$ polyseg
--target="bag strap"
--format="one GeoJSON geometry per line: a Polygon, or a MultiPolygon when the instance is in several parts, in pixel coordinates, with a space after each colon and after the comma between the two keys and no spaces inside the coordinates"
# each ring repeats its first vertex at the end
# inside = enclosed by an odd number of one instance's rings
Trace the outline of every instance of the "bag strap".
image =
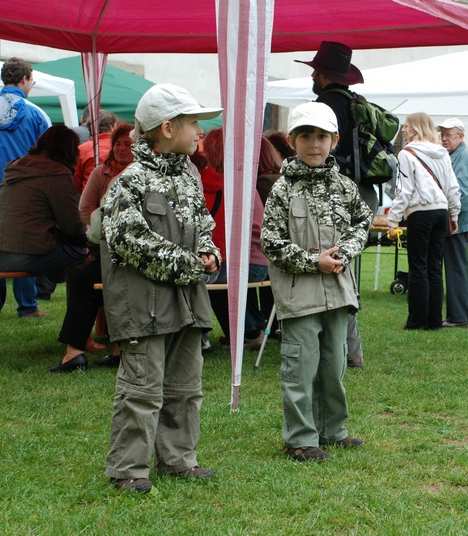
{"type": "Polygon", "coordinates": [[[413,149],[408,147],[406,147],[402,149],[413,155],[421,164],[424,168],[431,176],[443,193],[445,194],[440,182],[435,174],[431,168],[425,163],[423,159],[421,159],[413,149]]]}
{"type": "Polygon", "coordinates": [[[221,205],[223,191],[222,190],[218,190],[215,195],[215,199],[212,207],[210,211],[212,218],[214,218],[219,209],[221,205]]]}
{"type": "Polygon", "coordinates": [[[359,185],[361,181],[361,170],[360,161],[359,142],[359,138],[358,129],[355,125],[352,130],[353,152],[354,174],[354,178],[357,185],[359,185]]]}

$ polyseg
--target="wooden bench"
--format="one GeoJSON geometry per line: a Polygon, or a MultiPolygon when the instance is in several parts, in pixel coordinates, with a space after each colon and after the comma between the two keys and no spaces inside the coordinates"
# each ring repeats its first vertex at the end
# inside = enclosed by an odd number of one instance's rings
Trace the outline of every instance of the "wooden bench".
{"type": "Polygon", "coordinates": [[[32,277],[32,274],[27,272],[23,272],[5,271],[0,271],[0,279],[12,279],[28,277],[32,277]]]}
{"type": "MultiPolygon", "coordinates": [[[[222,283],[218,284],[214,283],[215,284],[206,284],[208,291],[213,291],[228,290],[228,283],[222,283]]],[[[265,281],[253,282],[248,283],[248,288],[255,288],[270,287],[271,285],[270,279],[265,281]]],[[[92,287],[96,290],[103,290],[103,283],[95,283],[92,287]]]]}

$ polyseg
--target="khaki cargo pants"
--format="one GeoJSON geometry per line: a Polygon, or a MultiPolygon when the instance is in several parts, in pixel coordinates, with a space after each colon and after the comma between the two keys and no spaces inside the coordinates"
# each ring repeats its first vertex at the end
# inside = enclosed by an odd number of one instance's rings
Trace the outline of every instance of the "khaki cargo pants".
{"type": "Polygon", "coordinates": [[[342,381],[346,370],[346,342],[348,318],[347,307],[302,317],[282,320],[282,339],[281,352],[282,356],[281,375],[284,414],[283,435],[285,446],[296,448],[319,445],[319,440],[342,440],[348,435],[345,425],[347,414],[347,405],[345,389],[342,381]]]}
{"type": "Polygon", "coordinates": [[[202,388],[201,381],[203,360],[201,352],[201,329],[188,327],[176,333],[143,338],[136,341],[126,341],[121,344],[122,356],[117,376],[111,432],[111,445],[107,460],[107,475],[116,479],[135,478],[148,478],[152,459],[155,454],[159,470],[165,472],[179,472],[197,465],[196,448],[200,431],[199,413],[202,401],[202,388]]]}

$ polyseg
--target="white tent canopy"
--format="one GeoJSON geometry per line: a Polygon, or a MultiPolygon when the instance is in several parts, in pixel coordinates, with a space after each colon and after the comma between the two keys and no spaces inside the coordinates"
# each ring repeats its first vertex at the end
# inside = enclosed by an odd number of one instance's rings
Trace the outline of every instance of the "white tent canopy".
{"type": "MultiPolygon", "coordinates": [[[[54,76],[35,70],[33,70],[33,76],[35,83],[30,93],[30,97],[56,96],[59,98],[62,110],[65,125],[71,128],[78,126],[78,118],[75,94],[75,85],[73,80],[54,76]]],[[[3,87],[3,83],[0,79],[0,87],[3,87]]],[[[0,68],[3,66],[3,62],[0,62],[0,68]]]]}
{"type": "MultiPolygon", "coordinates": [[[[468,68],[468,52],[459,52],[451,54],[405,63],[365,70],[363,72],[365,83],[352,86],[352,89],[363,95],[369,100],[378,104],[402,118],[411,113],[424,112],[439,120],[452,116],[460,117],[468,127],[468,68]]],[[[311,76],[269,82],[267,89],[267,101],[273,104],[290,107],[317,98],[312,89],[311,76]]]]}

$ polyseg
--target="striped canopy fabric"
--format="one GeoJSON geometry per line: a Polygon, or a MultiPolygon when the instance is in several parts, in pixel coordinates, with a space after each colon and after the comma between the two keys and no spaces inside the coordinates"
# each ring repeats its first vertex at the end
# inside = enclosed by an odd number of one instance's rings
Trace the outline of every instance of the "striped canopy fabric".
{"type": "Polygon", "coordinates": [[[107,59],[107,54],[94,52],[81,53],[82,59],[83,73],[88,100],[88,105],[95,160],[96,166],[99,165],[99,159],[98,126],[100,103],[102,85],[107,59]]]}
{"type": "Polygon", "coordinates": [[[271,40],[274,0],[240,0],[236,2],[225,2],[221,0],[218,4],[218,51],[221,92],[224,114],[224,171],[226,239],[232,373],[232,386],[231,409],[238,410],[243,354],[244,332],[244,321],[246,305],[251,231],[254,198],[265,101],[264,91],[271,40]]]}
{"type": "Polygon", "coordinates": [[[397,3],[404,6],[410,7],[447,21],[468,30],[468,0],[393,0],[397,3]]]}

